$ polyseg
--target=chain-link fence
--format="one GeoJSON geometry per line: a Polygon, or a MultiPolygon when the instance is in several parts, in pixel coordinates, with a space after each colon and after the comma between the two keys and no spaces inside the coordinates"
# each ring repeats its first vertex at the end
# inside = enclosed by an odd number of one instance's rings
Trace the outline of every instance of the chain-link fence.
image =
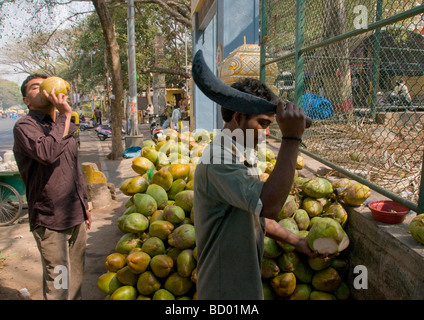
{"type": "MultiPolygon", "coordinates": [[[[261,78],[265,81],[265,68],[272,63],[278,65],[279,72],[275,79],[275,87],[281,97],[294,101],[314,120],[313,125],[304,133],[304,141],[307,147],[301,151],[369,186],[381,193],[406,205],[416,211],[424,212],[424,186],[421,182],[424,145],[424,6],[420,1],[357,0],[353,1],[341,0],[296,1],[262,0],[261,27],[261,78]]],[[[272,133],[278,137],[278,126],[272,133]]]]}

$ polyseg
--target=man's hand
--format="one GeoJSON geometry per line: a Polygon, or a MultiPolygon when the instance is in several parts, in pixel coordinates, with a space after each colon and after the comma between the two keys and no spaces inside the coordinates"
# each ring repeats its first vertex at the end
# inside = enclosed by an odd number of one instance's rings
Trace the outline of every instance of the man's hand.
{"type": "Polygon", "coordinates": [[[60,92],[57,96],[55,93],[55,87],[53,87],[49,95],[45,89],[43,92],[44,94],[49,100],[52,104],[61,114],[65,114],[70,116],[72,114],[72,110],[67,100],[68,100],[68,96],[60,92]]]}
{"type": "Polygon", "coordinates": [[[86,219],[85,221],[86,225],[86,229],[88,229],[88,231],[91,227],[92,219],[91,212],[88,210],[86,210],[86,219]]]}
{"type": "Polygon", "coordinates": [[[72,110],[70,106],[67,101],[68,98],[69,97],[62,93],[59,93],[57,96],[55,93],[55,87],[53,87],[49,96],[46,91],[47,90],[43,90],[44,95],[48,97],[49,100],[52,104],[59,112],[60,114],[64,114],[66,117],[65,126],[64,131],[62,136],[65,137],[68,135],[69,131],[70,124],[70,120],[72,115],[72,110]]]}
{"type": "Polygon", "coordinates": [[[281,100],[277,103],[276,114],[276,120],[278,124],[281,131],[283,138],[284,136],[291,137],[296,137],[301,138],[305,129],[306,123],[305,119],[305,115],[303,109],[290,102],[285,102],[281,100]]]}
{"type": "Polygon", "coordinates": [[[313,258],[318,257],[316,258],[327,259],[331,259],[339,255],[339,253],[328,255],[319,254],[318,252],[314,251],[311,250],[307,242],[307,238],[305,237],[300,237],[299,241],[294,245],[296,249],[296,251],[306,254],[308,257],[313,258]]]}
{"type": "Polygon", "coordinates": [[[276,220],[270,219],[265,218],[265,224],[266,236],[278,241],[293,245],[298,252],[303,253],[312,258],[314,257],[325,258],[333,258],[339,254],[329,255],[321,255],[316,252],[311,250],[307,242],[307,238],[297,235],[280,225],[276,220]]]}

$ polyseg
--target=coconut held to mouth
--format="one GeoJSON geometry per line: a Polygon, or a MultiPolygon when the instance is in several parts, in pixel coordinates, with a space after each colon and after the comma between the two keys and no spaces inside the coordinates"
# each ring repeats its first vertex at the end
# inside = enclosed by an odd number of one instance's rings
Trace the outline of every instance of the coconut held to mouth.
{"type": "Polygon", "coordinates": [[[49,95],[52,90],[54,86],[55,89],[55,94],[57,95],[60,93],[67,94],[70,88],[70,84],[66,81],[59,77],[47,77],[41,84],[39,88],[40,93],[43,99],[48,100],[48,99],[49,98],[44,95],[43,90],[45,90],[49,95]]]}

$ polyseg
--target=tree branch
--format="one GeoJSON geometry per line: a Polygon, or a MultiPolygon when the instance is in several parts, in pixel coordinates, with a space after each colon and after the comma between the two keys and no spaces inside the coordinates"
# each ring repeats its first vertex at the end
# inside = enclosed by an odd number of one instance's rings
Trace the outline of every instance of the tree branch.
{"type": "Polygon", "coordinates": [[[96,11],[84,11],[86,12],[81,12],[75,13],[72,15],[68,17],[57,26],[50,34],[46,40],[43,44],[43,45],[47,45],[51,38],[60,27],[62,25],[66,22],[79,15],[81,15],[90,13],[94,13],[96,11]]]}
{"type": "Polygon", "coordinates": [[[147,69],[146,69],[139,71],[138,72],[142,74],[157,73],[167,74],[172,75],[177,75],[181,76],[185,78],[190,78],[191,76],[190,74],[185,72],[185,71],[173,69],[162,67],[155,67],[147,69]]]}
{"type": "MultiPolygon", "coordinates": [[[[134,4],[155,4],[159,6],[165,10],[171,17],[185,26],[191,29],[192,25],[190,17],[190,10],[182,8],[183,6],[187,8],[187,5],[184,3],[180,3],[175,1],[161,0],[134,0],[134,4]]],[[[126,4],[126,1],[115,1],[111,0],[113,1],[108,2],[109,5],[118,6],[126,4]]]]}

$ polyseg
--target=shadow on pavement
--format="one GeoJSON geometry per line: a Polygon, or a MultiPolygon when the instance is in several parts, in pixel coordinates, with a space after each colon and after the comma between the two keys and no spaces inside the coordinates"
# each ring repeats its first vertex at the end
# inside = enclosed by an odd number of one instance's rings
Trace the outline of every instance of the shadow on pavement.
{"type": "Polygon", "coordinates": [[[107,272],[105,265],[106,257],[115,251],[116,244],[122,235],[122,233],[117,226],[117,219],[122,215],[125,210],[124,201],[117,200],[115,206],[110,206],[100,209],[94,209],[91,211],[92,215],[92,226],[88,233],[86,255],[84,281],[82,289],[82,296],[84,300],[102,300],[106,297],[97,287],[97,281],[100,276],[107,272]]]}

